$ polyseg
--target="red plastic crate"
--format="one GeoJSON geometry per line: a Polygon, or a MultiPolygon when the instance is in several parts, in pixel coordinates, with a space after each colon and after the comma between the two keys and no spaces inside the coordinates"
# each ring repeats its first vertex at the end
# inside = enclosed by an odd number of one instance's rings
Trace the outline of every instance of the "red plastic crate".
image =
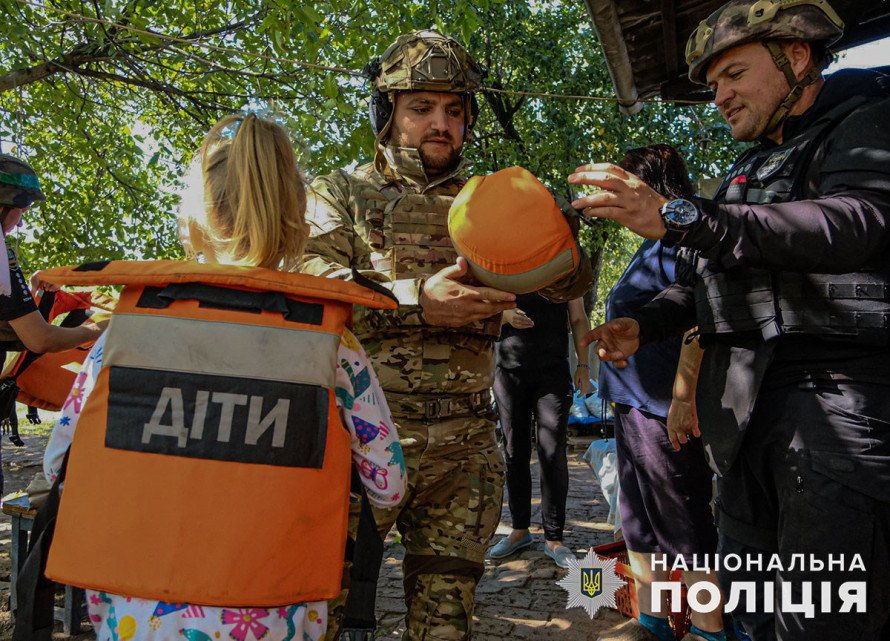
{"type": "MultiPolygon", "coordinates": [[[[628,561],[626,545],[624,541],[616,542],[593,547],[595,553],[602,558],[613,558],[617,560],[615,567],[616,574],[624,579],[625,585],[615,593],[616,609],[629,618],[639,618],[639,610],[633,572],[628,561]]],[[[681,587],[681,607],[679,612],[669,614],[669,621],[677,639],[682,639],[688,632],[691,624],[690,617],[690,608],[688,604],[685,583],[681,587]]],[[[682,573],[678,570],[671,573],[669,577],[670,581],[682,581],[682,573]]]]}

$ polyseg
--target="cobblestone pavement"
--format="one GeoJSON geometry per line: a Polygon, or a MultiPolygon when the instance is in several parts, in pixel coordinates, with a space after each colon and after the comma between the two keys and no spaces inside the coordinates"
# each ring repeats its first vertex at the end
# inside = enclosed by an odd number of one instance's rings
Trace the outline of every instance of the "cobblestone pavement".
{"type": "MultiPolygon", "coordinates": [[[[566,609],[566,593],[556,582],[565,575],[543,552],[543,532],[540,525],[540,495],[537,460],[533,460],[533,507],[531,532],[536,537],[537,545],[501,562],[486,561],[486,570],[477,590],[474,639],[480,641],[533,639],[537,641],[587,641],[624,620],[616,611],[603,609],[593,621],[582,608],[566,609]]],[[[580,459],[589,439],[577,440],[569,453],[570,480],[564,543],[582,557],[592,546],[612,541],[612,528],[605,523],[609,508],[588,466],[580,459]]],[[[404,550],[391,532],[388,542],[387,558],[383,562],[378,592],[379,638],[394,639],[403,631],[404,604],[400,562],[404,550]]],[[[7,472],[6,492],[23,489],[34,474],[41,470],[42,451],[47,437],[24,434],[29,447],[15,448],[3,442],[3,465],[7,472]]],[[[10,525],[9,517],[3,514],[0,520],[0,641],[11,638],[12,618],[8,610],[10,525]]],[[[510,520],[505,501],[496,539],[510,531],[510,520]]],[[[53,638],[71,641],[88,641],[95,638],[90,632],[68,638],[57,632],[53,638]]]]}
{"type": "MultiPolygon", "coordinates": [[[[555,583],[567,573],[559,568],[543,552],[544,539],[540,521],[540,492],[537,460],[533,458],[533,506],[531,531],[538,544],[500,562],[486,560],[486,571],[477,588],[474,640],[485,641],[520,639],[575,641],[588,641],[625,620],[620,614],[613,610],[602,609],[593,621],[582,608],[566,609],[566,591],[555,583]]],[[[588,465],[580,459],[586,448],[589,439],[576,441],[569,453],[570,478],[564,543],[580,557],[586,554],[590,547],[613,541],[612,527],[606,524],[608,506],[588,465]]],[[[399,636],[404,628],[402,621],[405,612],[400,563],[404,550],[390,533],[387,556],[383,563],[378,592],[379,636],[391,639],[399,636]]],[[[510,532],[510,517],[505,497],[501,520],[495,540],[510,532]]]]}

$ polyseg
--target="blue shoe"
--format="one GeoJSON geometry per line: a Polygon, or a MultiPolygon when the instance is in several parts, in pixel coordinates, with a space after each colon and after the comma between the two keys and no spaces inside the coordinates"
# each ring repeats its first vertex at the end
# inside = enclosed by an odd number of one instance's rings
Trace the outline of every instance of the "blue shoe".
{"type": "Polygon", "coordinates": [[[490,558],[495,559],[505,558],[515,553],[521,549],[528,547],[533,544],[533,537],[528,533],[516,542],[511,542],[509,537],[505,536],[492,547],[489,554],[490,558]]]}
{"type": "Polygon", "coordinates": [[[565,569],[570,569],[570,559],[576,559],[575,555],[570,549],[565,546],[559,546],[553,551],[545,542],[544,548],[545,554],[553,559],[558,567],[565,569]]]}

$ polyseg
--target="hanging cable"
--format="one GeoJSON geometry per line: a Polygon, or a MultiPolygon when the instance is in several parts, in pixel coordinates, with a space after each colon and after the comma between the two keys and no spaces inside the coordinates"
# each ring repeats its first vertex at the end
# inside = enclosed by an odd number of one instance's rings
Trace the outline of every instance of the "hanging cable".
{"type": "MultiPolygon", "coordinates": [[[[200,47],[209,51],[263,60],[320,71],[329,72],[356,78],[364,77],[363,71],[331,65],[325,65],[257,52],[251,52],[204,42],[197,38],[185,38],[143,29],[105,19],[87,16],[29,0],[15,0],[20,4],[45,11],[51,11],[71,20],[84,23],[96,24],[139,35],[151,37],[169,45],[179,44],[200,47]]],[[[482,86],[479,91],[491,93],[521,96],[570,100],[619,103],[618,97],[611,96],[576,95],[522,90],[500,89],[482,86]]],[[[671,100],[674,105],[690,105],[699,104],[698,100],[671,100]]],[[[638,102],[656,104],[665,102],[659,98],[637,100],[638,102]]],[[[184,54],[179,48],[169,47],[184,54]]],[[[218,62],[213,65],[220,66],[218,62]]]]}

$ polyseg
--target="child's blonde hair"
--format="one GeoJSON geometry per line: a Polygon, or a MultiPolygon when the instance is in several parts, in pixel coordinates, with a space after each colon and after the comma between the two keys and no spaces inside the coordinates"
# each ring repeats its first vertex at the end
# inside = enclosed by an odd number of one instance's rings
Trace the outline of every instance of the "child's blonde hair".
{"type": "Polygon", "coordinates": [[[308,227],[305,221],[306,195],[303,176],[298,166],[289,134],[280,124],[250,114],[226,116],[210,130],[197,154],[200,163],[203,185],[203,212],[198,212],[183,203],[181,220],[183,240],[187,253],[204,255],[207,260],[292,271],[299,265],[308,235],[308,227]]]}

